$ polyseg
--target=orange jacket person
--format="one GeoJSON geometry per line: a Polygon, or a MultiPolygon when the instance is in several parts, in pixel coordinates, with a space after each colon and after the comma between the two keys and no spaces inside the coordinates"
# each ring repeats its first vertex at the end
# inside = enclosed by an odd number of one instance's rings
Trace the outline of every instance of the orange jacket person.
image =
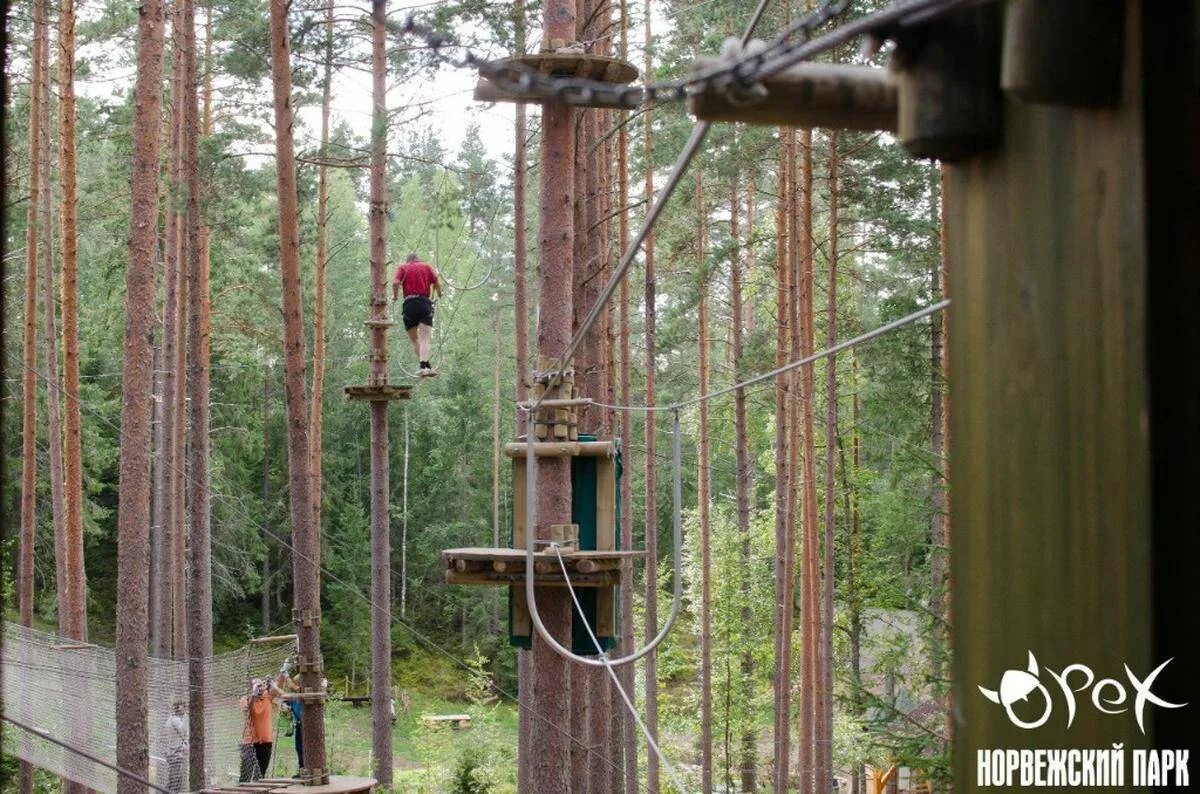
{"type": "Polygon", "coordinates": [[[436,269],[431,265],[421,260],[414,254],[409,254],[405,262],[397,268],[393,283],[393,303],[397,300],[403,288],[402,320],[419,361],[418,377],[432,377],[437,374],[430,364],[430,348],[434,309],[431,293],[441,297],[442,293],[436,269]]]}

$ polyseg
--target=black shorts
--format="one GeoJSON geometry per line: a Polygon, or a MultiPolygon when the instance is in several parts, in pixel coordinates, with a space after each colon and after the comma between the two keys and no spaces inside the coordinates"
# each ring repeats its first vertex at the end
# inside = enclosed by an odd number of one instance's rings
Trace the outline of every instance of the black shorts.
{"type": "Polygon", "coordinates": [[[434,306],[430,298],[422,296],[410,296],[405,298],[402,307],[402,317],[405,330],[414,329],[418,324],[433,325],[434,306]]]}

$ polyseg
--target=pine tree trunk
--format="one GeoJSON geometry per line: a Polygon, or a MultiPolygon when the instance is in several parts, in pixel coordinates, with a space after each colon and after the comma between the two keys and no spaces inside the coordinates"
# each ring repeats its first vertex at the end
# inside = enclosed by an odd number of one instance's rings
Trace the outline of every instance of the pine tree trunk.
{"type": "Polygon", "coordinates": [[[189,716],[190,770],[192,788],[200,788],[207,776],[209,742],[204,717],[209,702],[211,685],[206,673],[204,658],[213,654],[211,562],[210,453],[210,303],[209,274],[201,246],[199,164],[200,115],[198,98],[199,66],[194,0],[181,0],[182,49],[185,59],[182,86],[181,174],[187,203],[182,222],[183,245],[187,255],[179,261],[188,277],[186,353],[189,424],[192,433],[188,470],[188,552],[187,625],[190,692],[189,716]]]}
{"type": "MultiPolygon", "coordinates": [[[[633,417],[631,412],[623,410],[620,414],[620,435],[625,475],[621,478],[620,495],[621,549],[633,549],[633,461],[632,457],[633,417]]],[[[617,142],[617,184],[620,212],[618,216],[618,246],[623,253],[629,246],[629,188],[627,112],[620,112],[617,142]]],[[[620,281],[618,313],[618,339],[620,363],[620,404],[630,406],[632,397],[632,368],[629,325],[630,321],[630,301],[629,278],[620,281]]],[[[623,711],[615,710],[620,716],[623,774],[620,782],[614,780],[613,791],[633,793],[638,790],[637,727],[633,719],[623,711]]],[[[626,656],[634,651],[634,566],[631,558],[621,562],[621,653],[626,656]]],[[[620,21],[620,58],[628,59],[629,20],[626,0],[621,0],[620,21]]],[[[636,703],[634,665],[624,665],[618,669],[618,679],[631,700],[636,703]]]]}
{"type": "MultiPolygon", "coordinates": [[[[515,140],[513,189],[514,213],[514,278],[515,354],[517,377],[516,393],[518,402],[526,399],[530,374],[528,357],[529,351],[529,327],[527,297],[527,221],[526,217],[527,143],[526,103],[515,103],[514,136],[515,140]]],[[[523,0],[514,0],[514,20],[516,44],[516,53],[524,53],[526,20],[523,0]]],[[[516,419],[519,433],[523,432],[519,411],[516,419]]]]}
{"type": "MultiPolygon", "coordinates": [[[[34,32],[32,78],[28,97],[29,115],[28,121],[29,193],[25,247],[26,258],[23,315],[22,424],[22,474],[20,494],[20,539],[18,559],[17,596],[20,625],[32,626],[34,610],[34,567],[36,536],[37,420],[37,324],[39,220],[41,167],[39,163],[42,131],[42,71],[40,67],[44,52],[41,36],[34,32]]],[[[42,3],[35,2],[35,13],[39,18],[45,13],[42,3]]],[[[40,23],[35,17],[35,31],[40,23]]]]}
{"type": "Polygon", "coordinates": [[[60,5],[58,45],[60,241],[63,336],[63,386],[65,407],[64,438],[64,472],[66,548],[65,560],[67,613],[65,635],[84,642],[87,638],[86,585],[83,550],[82,414],[80,402],[76,207],[77,201],[75,154],[74,35],[74,0],[64,0],[60,5]]]}
{"type": "MultiPolygon", "coordinates": [[[[289,513],[293,534],[294,599],[300,655],[315,661],[320,655],[320,532],[315,524],[311,487],[309,423],[306,386],[299,249],[298,205],[295,158],[289,33],[286,0],[270,0],[270,33],[277,183],[277,219],[279,231],[288,452],[289,513]]],[[[326,770],[324,707],[322,699],[305,702],[302,727],[306,770],[326,770]]],[[[299,675],[303,691],[320,692],[321,672],[312,670],[299,675]]]]}
{"type": "MultiPolygon", "coordinates": [[[[634,549],[634,449],[634,414],[623,410],[620,414],[620,443],[625,471],[620,483],[620,548],[634,549]]],[[[629,131],[626,123],[630,113],[621,112],[618,119],[617,144],[617,198],[620,208],[617,224],[617,244],[622,254],[629,245],[629,131]]],[[[629,278],[621,278],[617,311],[618,343],[620,358],[620,404],[629,405],[632,398],[632,364],[629,340],[629,278]]],[[[622,778],[613,781],[613,793],[637,793],[637,725],[629,715],[619,709],[622,778]]],[[[634,559],[624,559],[620,565],[620,651],[624,656],[636,651],[634,644],[634,559]]],[[[620,58],[629,60],[629,10],[626,0],[620,0],[620,58]]],[[[636,704],[636,677],[633,664],[625,664],[617,670],[618,679],[631,700],[636,704]]]]}
{"type": "Polygon", "coordinates": [[[270,508],[270,463],[269,418],[271,366],[264,367],[262,416],[263,426],[263,449],[262,492],[263,520],[260,534],[264,545],[264,554],[261,567],[260,626],[264,636],[271,632],[271,614],[270,595],[271,573],[271,551],[275,544],[269,534],[270,508]]]}
{"type": "MultiPolygon", "coordinates": [[[[44,100],[43,81],[46,76],[41,65],[47,58],[47,43],[43,38],[45,6],[40,0],[34,0],[34,32],[32,46],[32,78],[29,93],[28,149],[29,201],[27,210],[25,286],[23,312],[22,427],[22,476],[20,490],[20,528],[16,590],[20,625],[32,627],[34,610],[34,571],[36,538],[37,416],[37,359],[37,305],[40,190],[43,171],[41,166],[43,132],[42,104],[44,100]]],[[[33,766],[23,760],[20,765],[19,786],[22,794],[33,791],[33,766]]],[[[56,533],[56,553],[59,540],[56,533]]],[[[48,223],[48,215],[41,222],[48,223]]]]}
{"type": "MultiPolygon", "coordinates": [[[[833,733],[833,640],[832,636],[834,609],[834,549],[836,529],[835,452],[838,417],[836,356],[832,355],[826,359],[826,390],[824,498],[824,549],[822,611],[819,660],[820,672],[820,689],[817,694],[820,712],[816,727],[820,733],[817,748],[817,791],[828,790],[833,776],[832,737],[833,733]]],[[[830,133],[829,186],[829,267],[826,298],[826,345],[831,348],[837,341],[837,300],[839,168],[838,135],[835,130],[830,133]]]]}
{"type": "MultiPolygon", "coordinates": [[[[775,598],[774,631],[775,635],[774,726],[774,790],[786,792],[789,781],[790,749],[791,648],[790,617],[792,607],[790,575],[792,548],[789,509],[792,480],[789,449],[792,445],[790,426],[792,377],[786,375],[775,378],[775,598]]],[[[793,213],[789,210],[792,186],[790,162],[794,160],[793,149],[788,143],[795,133],[789,128],[780,128],[778,196],[776,219],[776,266],[777,272],[776,307],[777,325],[775,366],[786,364],[789,346],[791,318],[790,284],[791,276],[788,229],[793,213]]]]}
{"type": "MultiPolygon", "coordinates": [[[[812,363],[798,370],[800,421],[799,434],[802,445],[800,481],[803,487],[802,502],[802,568],[801,572],[803,631],[801,721],[801,752],[807,755],[801,762],[801,789],[816,785],[816,745],[820,722],[820,695],[821,683],[818,660],[820,628],[818,513],[815,465],[814,412],[814,380],[812,363]]],[[[799,317],[795,327],[799,337],[793,348],[793,356],[797,358],[811,356],[814,347],[813,300],[813,166],[811,129],[801,130],[801,172],[799,180],[800,215],[798,219],[799,239],[798,256],[800,271],[797,275],[799,317]]]]}
{"type": "MultiPolygon", "coordinates": [[[[65,417],[64,426],[64,504],[65,550],[64,558],[66,617],[64,635],[82,641],[88,638],[86,587],[83,534],[82,418],[79,367],[77,220],[77,188],[75,132],[76,118],[75,85],[75,13],[73,0],[63,0],[59,7],[58,52],[60,231],[60,253],[62,265],[62,301],[65,417]]],[[[68,782],[64,787],[65,794],[77,794],[85,790],[80,784],[68,782]]],[[[153,17],[153,8],[148,8],[142,17],[153,17]]],[[[144,633],[146,616],[144,609],[140,614],[144,633]]],[[[118,517],[118,537],[122,525],[118,517]]]]}
{"type": "MultiPolygon", "coordinates": [[[[572,335],[574,246],[572,211],[574,200],[575,110],[558,102],[543,105],[540,153],[538,246],[539,258],[538,368],[549,366],[565,352],[572,335]]],[[[533,791],[571,792],[571,742],[562,729],[571,724],[571,684],[569,663],[536,636],[532,648],[533,672],[538,683],[532,692],[533,725],[531,735],[529,783],[533,791]]],[[[537,463],[537,537],[548,538],[550,525],[571,523],[571,486],[569,458],[547,458],[537,463]]],[[[537,588],[536,596],[545,627],[561,642],[570,646],[572,606],[560,588],[537,588]]],[[[575,37],[575,8],[572,0],[548,0],[543,6],[543,37],[570,40],[575,37]]]]}
{"type": "MultiPolygon", "coordinates": [[[[374,401],[370,404],[371,455],[372,683],[371,694],[374,775],[382,789],[392,786],[391,665],[391,581],[389,432],[388,401],[374,401]]],[[[386,67],[386,0],[372,0],[372,89],[373,105],[369,219],[371,282],[370,316],[374,320],[385,321],[387,309],[387,198],[386,168],[387,146],[386,67]]],[[[370,329],[371,345],[371,383],[387,383],[387,326],[377,325],[370,329]]],[[[314,506],[320,494],[313,492],[314,506]]]]}
{"type": "MultiPolygon", "coordinates": [[[[164,647],[169,647],[169,628],[165,634],[162,627],[164,618],[170,615],[169,588],[164,586],[166,580],[165,573],[169,547],[164,541],[164,463],[163,446],[165,442],[162,400],[163,387],[162,364],[163,358],[161,344],[152,343],[153,355],[152,437],[153,451],[151,456],[152,476],[152,504],[150,534],[150,553],[148,623],[150,655],[160,658],[165,657],[164,647]]],[[[161,340],[161,313],[155,311],[155,340],[161,340]]]]}
{"type": "MultiPolygon", "coordinates": [[[[155,280],[161,128],[164,10],[160,0],[146,0],[141,7],[138,25],[137,73],[134,96],[133,147],[129,257],[125,288],[125,325],[122,385],[121,438],[119,459],[118,570],[116,644],[116,679],[117,764],[144,777],[149,772],[147,621],[149,561],[151,406],[153,390],[153,334],[156,285],[155,280]]],[[[129,778],[119,777],[117,791],[133,794],[144,789],[129,778]]],[[[71,9],[67,0],[62,9],[67,42],[73,38],[71,9]]],[[[63,63],[71,60],[73,47],[62,46],[63,63]]],[[[63,157],[63,173],[74,169],[72,157],[63,157]]],[[[69,124],[60,126],[64,140],[73,133],[69,124]]],[[[69,81],[60,80],[60,93],[67,94],[69,81]]],[[[72,200],[69,222],[74,224],[74,209],[72,200]]]]}
{"type": "MultiPolygon", "coordinates": [[[[35,23],[42,46],[41,71],[41,130],[38,161],[40,188],[41,279],[43,312],[43,344],[45,351],[45,380],[47,385],[48,453],[50,475],[51,505],[56,567],[56,591],[58,595],[58,625],[60,634],[65,632],[69,605],[67,594],[65,504],[62,429],[62,399],[58,358],[58,331],[53,250],[53,224],[51,166],[52,158],[50,113],[51,99],[49,72],[49,25],[43,14],[42,21],[35,23]]],[[[35,12],[44,2],[35,2],[35,12]]]]}
{"type": "MultiPolygon", "coordinates": [[[[706,794],[712,791],[712,712],[711,557],[710,519],[711,499],[710,446],[708,436],[708,401],[702,401],[699,406],[698,470],[697,475],[697,501],[699,516],[699,541],[701,556],[700,651],[700,733],[701,789],[706,794]]],[[[695,172],[695,200],[698,226],[697,245],[697,264],[700,274],[697,328],[699,383],[699,394],[707,394],[709,390],[708,295],[709,290],[707,266],[707,213],[704,202],[702,171],[695,172]]]]}
{"type": "MultiPolygon", "coordinates": [[[[601,192],[603,163],[598,109],[578,110],[577,138],[575,157],[575,207],[574,328],[578,327],[597,301],[605,280],[605,254],[602,231],[603,219],[601,192]]],[[[604,668],[574,666],[571,671],[574,714],[584,718],[579,730],[573,732],[585,745],[576,747],[574,753],[580,773],[578,790],[606,794],[611,788],[611,682],[604,668]]],[[[602,313],[581,344],[576,360],[577,369],[582,376],[582,394],[607,403],[607,314],[602,313]]],[[[604,3],[600,0],[577,0],[576,39],[583,42],[598,39],[599,21],[604,18],[604,3]]],[[[609,435],[607,410],[596,405],[581,409],[579,431],[601,437],[609,435]]]]}
{"type": "Polygon", "coordinates": [[[325,58],[323,69],[320,139],[320,163],[318,171],[317,224],[314,276],[315,282],[313,334],[313,373],[311,407],[311,467],[313,479],[313,496],[314,520],[318,529],[322,522],[322,500],[323,403],[326,350],[326,278],[328,251],[329,190],[327,165],[331,98],[334,16],[332,0],[325,6],[325,58]]]}
{"type": "Polygon", "coordinates": [[[185,213],[180,212],[183,193],[182,170],[184,73],[187,65],[180,3],[175,5],[170,13],[172,29],[172,64],[168,172],[168,200],[166,209],[165,260],[163,318],[164,400],[163,421],[167,431],[164,441],[164,522],[169,544],[169,559],[164,568],[170,593],[172,653],[175,659],[185,659],[187,655],[187,579],[185,513],[186,480],[185,476],[186,300],[187,291],[186,250],[183,226],[185,213]]]}
{"type": "MultiPolygon", "coordinates": [[[[658,625],[658,545],[655,413],[649,410],[645,415],[645,481],[644,530],[646,558],[644,572],[645,601],[644,606],[644,635],[647,642],[654,638],[658,625]]],[[[645,273],[644,304],[645,376],[646,406],[655,406],[656,332],[655,233],[652,227],[645,237],[644,250],[645,273]]],[[[658,739],[657,651],[651,651],[645,658],[645,724],[651,738],[658,739]]],[[[654,197],[652,109],[648,105],[643,112],[645,181],[643,198],[648,212],[654,197]]],[[[645,76],[653,75],[651,8],[650,0],[645,1],[645,76]]],[[[646,767],[646,788],[649,794],[658,794],[660,787],[658,757],[652,752],[647,752],[646,767]]]]}
{"type": "MultiPolygon", "coordinates": [[[[744,604],[741,615],[744,626],[752,624],[751,593],[751,462],[753,458],[748,441],[745,390],[740,388],[734,391],[735,473],[735,492],[738,530],[741,538],[739,557],[742,573],[740,589],[744,604]]],[[[744,348],[744,337],[742,281],[742,254],[740,232],[738,177],[736,173],[731,180],[730,233],[732,245],[730,275],[733,381],[741,382],[744,348]]],[[[740,665],[741,683],[739,697],[747,715],[742,730],[739,768],[742,791],[755,791],[757,787],[756,774],[756,750],[757,734],[754,723],[753,698],[754,657],[752,648],[748,647],[742,652],[740,665]]],[[[747,224],[747,238],[753,239],[753,225],[747,224]]]]}

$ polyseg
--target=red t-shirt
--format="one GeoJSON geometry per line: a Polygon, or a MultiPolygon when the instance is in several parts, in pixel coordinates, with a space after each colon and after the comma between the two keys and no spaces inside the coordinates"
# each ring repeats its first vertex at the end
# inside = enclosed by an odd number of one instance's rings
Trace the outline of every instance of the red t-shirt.
{"type": "Polygon", "coordinates": [[[401,264],[396,270],[394,282],[401,285],[404,296],[420,296],[429,297],[431,286],[437,283],[437,275],[432,266],[421,260],[401,264]]]}

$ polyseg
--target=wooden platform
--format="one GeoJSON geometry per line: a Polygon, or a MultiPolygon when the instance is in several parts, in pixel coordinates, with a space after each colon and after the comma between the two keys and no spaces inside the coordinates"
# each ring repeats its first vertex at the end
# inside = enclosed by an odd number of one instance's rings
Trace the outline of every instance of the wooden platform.
{"type": "Polygon", "coordinates": [[[339,776],[331,776],[328,784],[311,786],[300,783],[297,779],[285,778],[267,778],[257,781],[221,787],[202,789],[201,794],[354,794],[371,791],[376,784],[376,780],[372,778],[339,776]]]}
{"type": "MultiPolygon", "coordinates": [[[[502,548],[460,548],[442,551],[442,556],[446,566],[445,579],[448,584],[469,585],[491,585],[500,586],[525,583],[526,552],[522,549],[502,548]]],[[[573,586],[597,588],[619,585],[621,561],[627,559],[644,557],[645,551],[570,551],[563,549],[562,556],[573,586]]],[[[534,553],[536,584],[544,586],[561,586],[565,585],[557,555],[549,550],[534,553]]]]}
{"type": "Polygon", "coordinates": [[[413,386],[394,384],[382,384],[378,385],[364,384],[343,387],[348,399],[358,401],[388,401],[410,399],[413,386]]]}
{"type": "MultiPolygon", "coordinates": [[[[519,64],[546,76],[565,76],[619,85],[628,84],[637,78],[638,70],[632,63],[618,58],[586,53],[557,51],[536,53],[494,61],[493,65],[501,67],[519,64]]],[[[475,88],[474,99],[478,101],[532,102],[537,103],[544,101],[540,96],[524,95],[504,89],[486,77],[481,76],[475,88]]],[[[599,100],[595,104],[589,103],[587,107],[617,107],[599,100]]]]}
{"type": "Polygon", "coordinates": [[[377,781],[373,778],[363,777],[331,776],[328,784],[313,786],[293,782],[293,784],[285,787],[272,790],[272,794],[354,794],[372,791],[377,781]]]}

